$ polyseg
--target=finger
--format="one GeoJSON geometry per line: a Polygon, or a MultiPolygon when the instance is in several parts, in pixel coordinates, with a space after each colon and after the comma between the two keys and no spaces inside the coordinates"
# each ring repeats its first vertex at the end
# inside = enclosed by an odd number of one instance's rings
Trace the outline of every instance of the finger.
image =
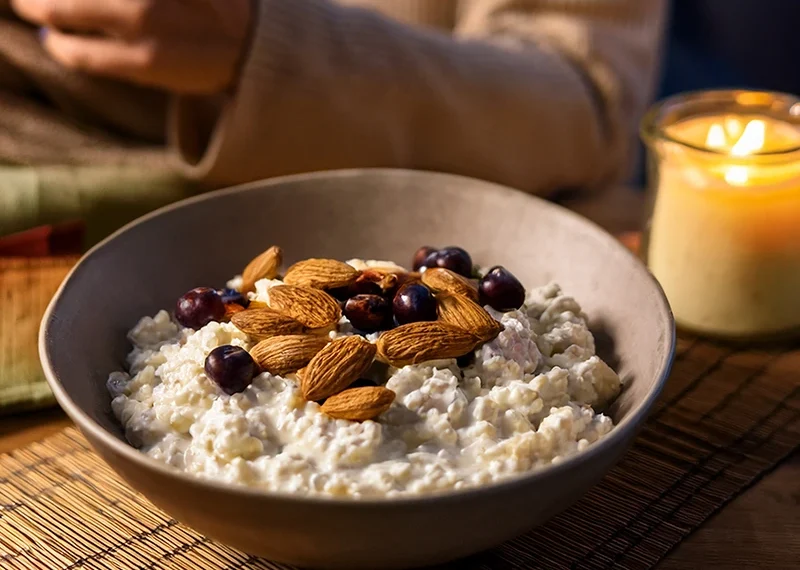
{"type": "Polygon", "coordinates": [[[142,41],[131,41],[102,37],[91,37],[68,34],[51,29],[44,37],[43,45],[53,58],[67,68],[92,74],[136,81],[140,81],[151,74],[155,61],[155,49],[153,44],[142,41]]]}
{"type": "Polygon", "coordinates": [[[12,7],[20,17],[38,25],[74,31],[98,31],[127,36],[135,35],[141,32],[146,25],[151,9],[154,4],[154,0],[12,0],[12,7]]]}

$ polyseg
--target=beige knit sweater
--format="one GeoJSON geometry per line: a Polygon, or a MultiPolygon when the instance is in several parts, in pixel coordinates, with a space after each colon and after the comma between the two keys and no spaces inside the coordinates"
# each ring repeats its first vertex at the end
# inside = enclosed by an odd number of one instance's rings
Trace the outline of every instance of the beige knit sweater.
{"type": "Polygon", "coordinates": [[[343,167],[388,166],[448,171],[493,180],[539,194],[561,187],[592,187],[622,178],[629,164],[638,121],[653,94],[666,0],[298,0],[257,0],[257,21],[237,89],[216,101],[182,98],[67,72],[48,59],[35,40],[35,31],[6,12],[0,16],[0,162],[23,164],[153,164],[162,156],[184,176],[215,187],[282,174],[343,167]]]}

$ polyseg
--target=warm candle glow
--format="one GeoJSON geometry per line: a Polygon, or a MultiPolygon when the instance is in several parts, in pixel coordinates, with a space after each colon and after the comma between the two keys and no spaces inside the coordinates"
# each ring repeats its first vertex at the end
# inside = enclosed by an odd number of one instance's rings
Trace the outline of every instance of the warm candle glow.
{"type": "Polygon", "coordinates": [[[746,126],[741,136],[731,149],[731,154],[738,157],[750,155],[764,148],[766,125],[763,120],[750,120],[746,126]]]}
{"type": "Polygon", "coordinates": [[[778,103],[782,96],[764,94],[742,103],[739,92],[689,95],[668,102],[651,117],[653,130],[644,131],[654,163],[652,218],[648,222],[645,249],[648,265],[664,289],[679,325],[701,333],[743,338],[800,330],[800,140],[800,101],[791,101],[782,117],[778,103]],[[722,98],[717,112],[709,102],[715,97],[722,98]]]}
{"type": "MultiPolygon", "coordinates": [[[[707,148],[718,150],[729,149],[730,156],[743,157],[756,153],[764,148],[766,137],[766,123],[759,119],[750,120],[742,130],[740,122],[734,118],[727,118],[724,128],[722,122],[716,122],[710,125],[705,142],[707,148]],[[730,139],[735,139],[733,143],[730,139]]],[[[747,167],[743,166],[732,165],[724,169],[724,177],[727,183],[737,187],[747,185],[749,178],[749,173],[747,167]]]]}
{"type": "Polygon", "coordinates": [[[726,168],[724,176],[727,183],[736,186],[746,186],[749,180],[749,174],[746,166],[731,166],[726,168]]]}
{"type": "Polygon", "coordinates": [[[755,153],[763,149],[766,137],[766,122],[760,119],[749,120],[743,131],[739,121],[728,117],[723,128],[722,122],[715,122],[710,125],[705,142],[705,146],[710,149],[728,149],[732,156],[740,157],[755,153]]]}
{"type": "Polygon", "coordinates": [[[713,149],[722,149],[726,147],[727,143],[725,130],[720,123],[715,123],[710,126],[706,142],[706,147],[713,149]]]}
{"type": "Polygon", "coordinates": [[[733,138],[737,138],[741,136],[742,132],[742,122],[738,118],[734,117],[728,117],[725,121],[725,130],[729,136],[733,138]]]}

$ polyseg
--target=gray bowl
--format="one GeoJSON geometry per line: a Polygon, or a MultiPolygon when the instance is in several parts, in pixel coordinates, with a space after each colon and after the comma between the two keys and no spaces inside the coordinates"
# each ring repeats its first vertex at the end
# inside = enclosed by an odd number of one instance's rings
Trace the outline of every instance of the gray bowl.
{"type": "Polygon", "coordinates": [[[70,274],[49,306],[40,332],[40,353],[46,375],[56,398],[105,461],[131,485],[164,511],[208,536],[252,554],[303,566],[337,568],[399,568],[439,563],[492,547],[546,521],[578,499],[620,459],[647,415],[667,377],[674,351],[674,323],[664,294],[644,266],[615,239],[585,219],[550,203],[500,186],[456,176],[396,170],[353,170],[295,176],[255,183],[194,198],[160,210],[129,225],[91,250],[70,274]],[[123,368],[129,345],[125,334],[140,317],[172,306],[181,293],[200,284],[221,285],[270,243],[283,246],[288,262],[312,256],[344,259],[356,257],[406,261],[417,246],[458,244],[468,249],[479,264],[504,264],[530,286],[556,280],[585,307],[604,353],[628,384],[610,412],[619,426],[599,443],[560,463],[493,486],[424,497],[362,501],[303,497],[252,490],[201,480],[162,465],[128,445],[112,412],[105,382],[109,372],[123,368]]]}

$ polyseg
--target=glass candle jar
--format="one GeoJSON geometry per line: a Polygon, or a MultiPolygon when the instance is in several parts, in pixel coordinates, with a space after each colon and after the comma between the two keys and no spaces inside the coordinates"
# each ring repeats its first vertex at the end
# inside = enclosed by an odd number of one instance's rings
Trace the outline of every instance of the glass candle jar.
{"type": "Polygon", "coordinates": [[[710,91],[673,96],[654,107],[643,120],[642,135],[648,149],[648,187],[650,212],[641,249],[645,262],[664,288],[679,326],[705,335],[745,339],[800,333],[800,100],[784,94],[746,91],[710,91]]]}

